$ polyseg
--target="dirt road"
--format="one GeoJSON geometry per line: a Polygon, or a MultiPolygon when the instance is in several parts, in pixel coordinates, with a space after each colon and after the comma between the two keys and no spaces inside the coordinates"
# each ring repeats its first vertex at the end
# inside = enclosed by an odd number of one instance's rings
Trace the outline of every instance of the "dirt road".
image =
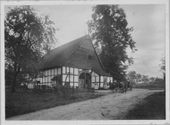
{"type": "Polygon", "coordinates": [[[100,97],[95,99],[91,99],[86,101],[79,102],[61,106],[59,106],[52,108],[39,111],[23,115],[17,116],[7,119],[8,120],[106,120],[121,119],[128,111],[129,110],[133,108],[136,103],[141,103],[142,99],[151,94],[155,92],[159,92],[162,90],[153,90],[137,89],[133,89],[133,91],[129,91],[126,93],[115,93],[100,97]]]}

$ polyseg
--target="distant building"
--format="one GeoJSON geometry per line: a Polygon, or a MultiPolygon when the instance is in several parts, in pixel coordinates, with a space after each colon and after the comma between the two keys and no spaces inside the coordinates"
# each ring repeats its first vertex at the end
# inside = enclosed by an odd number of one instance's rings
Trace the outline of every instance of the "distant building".
{"type": "Polygon", "coordinates": [[[108,88],[109,86],[109,82],[113,82],[113,78],[107,73],[104,70],[102,63],[95,50],[91,40],[89,36],[88,35],[83,37],[82,37],[63,45],[53,50],[44,56],[42,64],[40,70],[40,74],[36,79],[37,84],[40,86],[45,85],[51,87],[55,86],[56,84],[60,84],[76,88],[92,88],[96,89],[103,88],[108,88]]]}

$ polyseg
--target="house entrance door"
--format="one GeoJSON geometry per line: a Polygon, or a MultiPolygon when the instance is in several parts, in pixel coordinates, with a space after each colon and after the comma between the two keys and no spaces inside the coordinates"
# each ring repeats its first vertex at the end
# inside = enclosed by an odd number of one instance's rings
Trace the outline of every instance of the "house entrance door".
{"type": "Polygon", "coordinates": [[[84,73],[86,72],[82,73],[81,73],[79,77],[79,88],[87,88],[87,89],[91,88],[91,75],[88,73],[84,73]]]}

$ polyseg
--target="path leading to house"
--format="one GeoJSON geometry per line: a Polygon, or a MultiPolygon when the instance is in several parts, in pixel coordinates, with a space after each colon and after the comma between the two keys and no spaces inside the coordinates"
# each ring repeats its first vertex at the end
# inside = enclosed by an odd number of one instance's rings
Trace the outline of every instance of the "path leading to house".
{"type": "Polygon", "coordinates": [[[85,100],[87,101],[78,102],[66,105],[60,106],[35,112],[23,115],[12,117],[7,120],[107,120],[120,119],[124,117],[129,110],[133,108],[135,104],[139,103],[146,97],[156,92],[161,92],[161,90],[156,90],[138,89],[134,89],[131,91],[126,92],[128,93],[115,93],[104,96],[95,99],[85,100]]]}

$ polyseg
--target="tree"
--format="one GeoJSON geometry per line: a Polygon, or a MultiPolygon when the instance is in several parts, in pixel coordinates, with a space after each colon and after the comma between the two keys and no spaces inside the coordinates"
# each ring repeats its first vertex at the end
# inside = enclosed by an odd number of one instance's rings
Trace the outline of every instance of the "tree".
{"type": "Polygon", "coordinates": [[[142,80],[145,84],[148,83],[149,83],[149,76],[147,75],[142,75],[142,80]]]}
{"type": "Polygon", "coordinates": [[[125,79],[125,69],[127,69],[128,65],[133,63],[133,62],[132,58],[128,57],[126,49],[129,47],[133,52],[136,51],[135,46],[135,42],[133,41],[130,32],[134,29],[132,28],[128,28],[127,26],[128,24],[124,10],[118,7],[120,6],[116,5],[98,5],[93,8],[92,20],[88,21],[89,33],[94,41],[94,44],[96,48],[100,48],[101,50],[100,57],[103,64],[105,68],[105,70],[111,74],[115,80],[120,81],[125,79]]]}
{"type": "Polygon", "coordinates": [[[12,92],[15,92],[16,82],[17,84],[17,78],[24,73],[31,74],[31,73],[37,71],[41,58],[45,52],[46,53],[50,49],[52,44],[54,44],[55,38],[54,34],[55,32],[54,24],[48,17],[48,16],[43,17],[37,16],[33,9],[29,6],[19,6],[21,7],[16,7],[12,9],[7,13],[5,21],[5,69],[11,72],[12,72],[13,76],[11,83],[12,83],[12,92]]]}
{"type": "Polygon", "coordinates": [[[127,76],[130,81],[130,82],[135,83],[136,81],[137,75],[136,71],[131,71],[129,72],[128,72],[127,76]]]}
{"type": "Polygon", "coordinates": [[[139,81],[141,81],[142,75],[138,73],[137,72],[136,77],[138,80],[139,81]]]}

